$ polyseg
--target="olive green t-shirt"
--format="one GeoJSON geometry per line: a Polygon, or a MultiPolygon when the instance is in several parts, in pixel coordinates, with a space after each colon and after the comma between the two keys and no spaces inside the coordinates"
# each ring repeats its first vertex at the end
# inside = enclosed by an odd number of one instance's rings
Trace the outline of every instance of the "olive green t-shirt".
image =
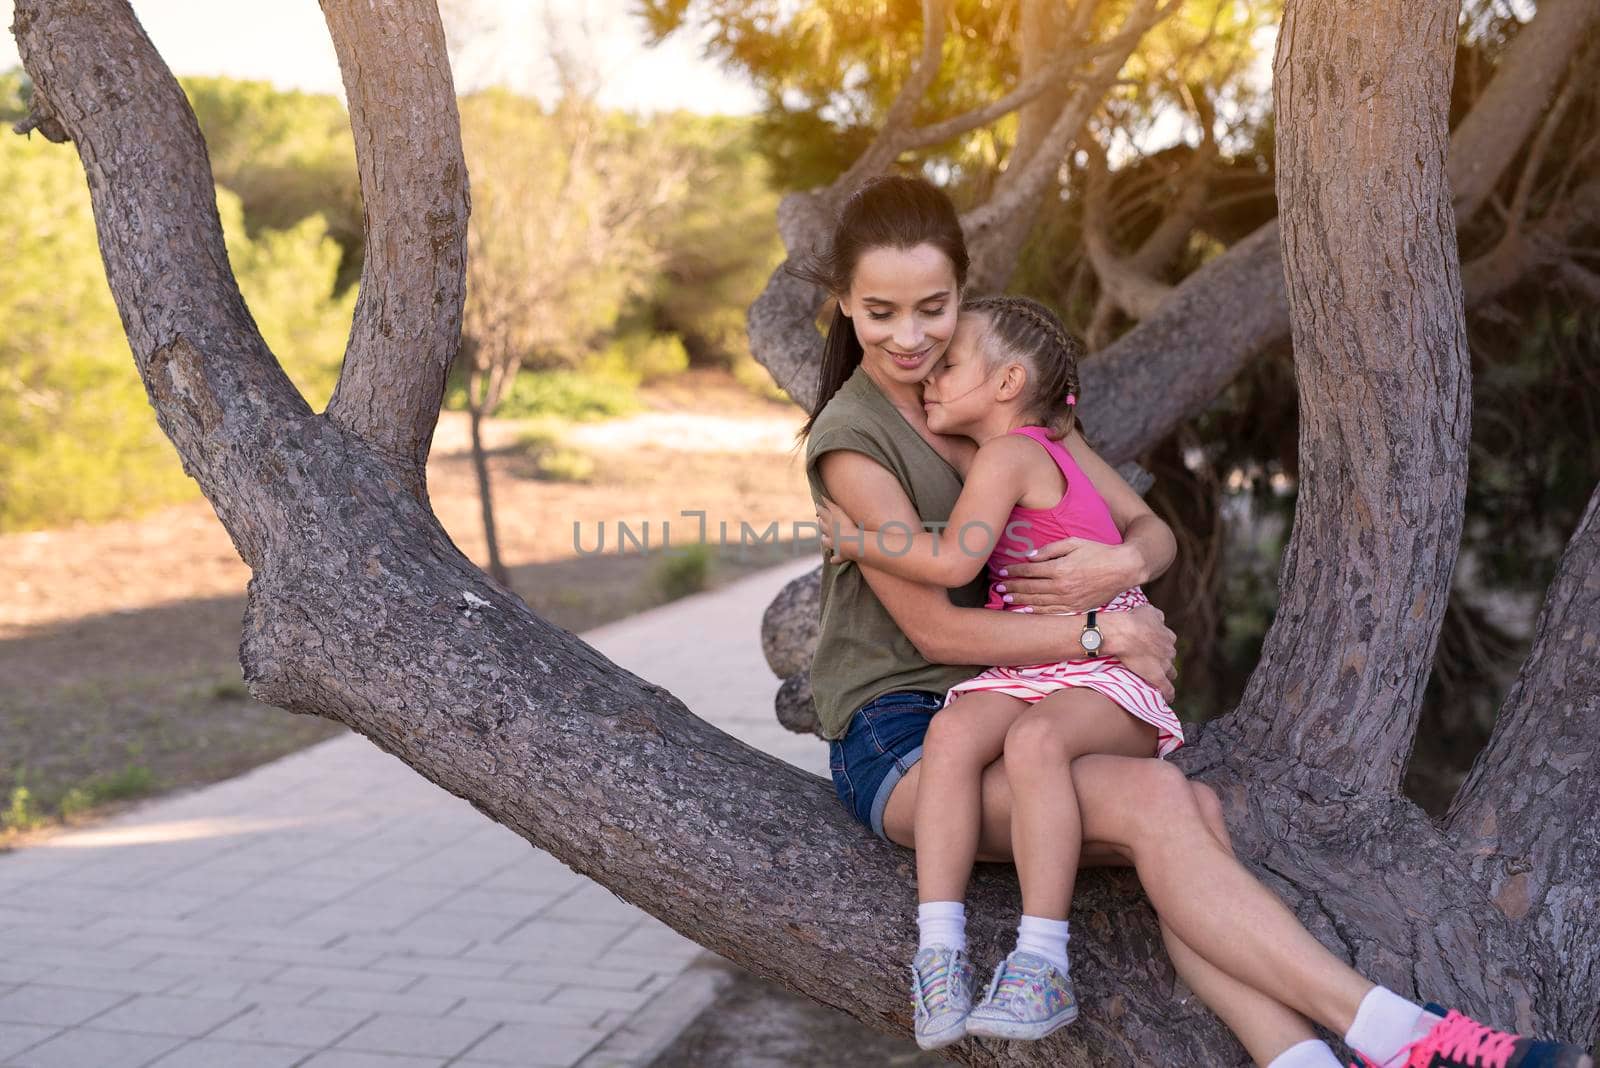
{"type": "MultiPolygon", "coordinates": [[[[823,737],[841,738],[854,711],[881,694],[906,688],[940,692],[983,671],[981,666],[934,664],[923,658],[871,590],[856,562],[831,563],[823,550],[820,632],[811,671],[811,682],[823,737]]],[[[806,468],[809,487],[815,503],[824,496],[818,461],[825,453],[842,449],[862,453],[893,474],[925,524],[947,523],[963,486],[958,472],[907,422],[860,366],[820,412],[807,439],[806,468]]],[[[968,585],[948,591],[951,602],[964,607],[981,607],[986,600],[987,576],[981,572],[968,585]]]]}

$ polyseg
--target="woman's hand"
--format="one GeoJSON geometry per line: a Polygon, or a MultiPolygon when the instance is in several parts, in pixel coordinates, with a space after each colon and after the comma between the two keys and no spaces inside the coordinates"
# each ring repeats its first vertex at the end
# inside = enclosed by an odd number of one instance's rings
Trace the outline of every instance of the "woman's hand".
{"type": "Polygon", "coordinates": [[[1104,639],[1101,649],[1103,655],[1116,657],[1123,665],[1160,691],[1169,703],[1174,699],[1176,636],[1164,623],[1164,614],[1152,605],[1143,605],[1135,609],[1101,614],[1096,621],[1104,639]]]}
{"type": "Polygon", "coordinates": [[[846,513],[835,503],[825,497],[816,511],[817,520],[821,530],[820,536],[823,546],[832,551],[830,562],[838,563],[848,559],[859,558],[859,550],[863,543],[860,530],[846,513]],[[857,550],[853,555],[851,549],[857,550]]]}
{"type": "Polygon", "coordinates": [[[1143,582],[1144,561],[1135,548],[1127,544],[1113,545],[1081,538],[1067,538],[1039,547],[1028,562],[1007,565],[1001,591],[1011,595],[1013,605],[1029,606],[1037,612],[1082,613],[1107,603],[1119,594],[1143,582]]]}

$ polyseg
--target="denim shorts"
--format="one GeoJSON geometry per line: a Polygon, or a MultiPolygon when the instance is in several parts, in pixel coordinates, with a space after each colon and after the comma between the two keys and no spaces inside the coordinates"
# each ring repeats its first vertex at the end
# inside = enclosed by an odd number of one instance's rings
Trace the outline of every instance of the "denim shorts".
{"type": "Polygon", "coordinates": [[[921,757],[924,737],[933,714],[944,705],[945,694],[916,690],[900,690],[882,694],[857,710],[852,716],[842,739],[830,741],[830,768],[837,795],[848,811],[876,834],[887,839],[882,818],[892,790],[921,757]]]}

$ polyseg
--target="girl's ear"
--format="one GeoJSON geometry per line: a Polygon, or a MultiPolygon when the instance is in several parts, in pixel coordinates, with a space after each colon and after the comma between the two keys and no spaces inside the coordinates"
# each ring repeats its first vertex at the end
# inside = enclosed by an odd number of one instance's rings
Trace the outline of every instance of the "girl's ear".
{"type": "Polygon", "coordinates": [[[837,306],[841,313],[848,318],[853,318],[852,312],[847,295],[835,297],[837,306]]]}
{"type": "Polygon", "coordinates": [[[1005,367],[997,396],[997,400],[1006,401],[1014,399],[1023,392],[1027,384],[1027,368],[1020,363],[1012,362],[1005,367]]]}

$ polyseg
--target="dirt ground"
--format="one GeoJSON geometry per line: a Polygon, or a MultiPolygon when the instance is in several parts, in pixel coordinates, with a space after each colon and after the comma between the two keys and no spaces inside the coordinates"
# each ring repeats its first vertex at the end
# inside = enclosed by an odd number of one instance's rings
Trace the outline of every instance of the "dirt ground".
{"type": "MultiPolygon", "coordinates": [[[[237,649],[247,571],[206,502],[196,501],[143,517],[99,525],[0,536],[0,818],[54,817],[68,791],[96,803],[217,781],[344,730],[334,723],[289,714],[251,701],[241,681],[237,649]],[[23,809],[16,808],[18,785],[30,791],[23,809]]],[[[764,401],[721,376],[695,374],[644,394],[645,410],[627,418],[569,428],[560,443],[593,459],[593,477],[583,484],[539,479],[515,423],[493,423],[488,434],[501,546],[516,590],[537,613],[576,633],[661,603],[682,591],[663,583],[662,521],[669,521],[675,547],[696,540],[699,525],[679,512],[705,510],[712,553],[707,589],[790,557],[791,545],[738,546],[740,521],[761,532],[775,521],[785,534],[812,514],[798,455],[788,448],[802,415],[795,406],[764,401]],[[619,520],[638,537],[648,528],[651,553],[617,543],[619,520]],[[721,522],[728,523],[730,546],[716,546],[721,522]],[[603,531],[605,552],[593,552],[603,531]],[[575,538],[591,555],[574,552],[575,538]]],[[[484,544],[462,413],[446,412],[441,419],[428,472],[434,509],[458,546],[481,565],[484,544]]]]}

